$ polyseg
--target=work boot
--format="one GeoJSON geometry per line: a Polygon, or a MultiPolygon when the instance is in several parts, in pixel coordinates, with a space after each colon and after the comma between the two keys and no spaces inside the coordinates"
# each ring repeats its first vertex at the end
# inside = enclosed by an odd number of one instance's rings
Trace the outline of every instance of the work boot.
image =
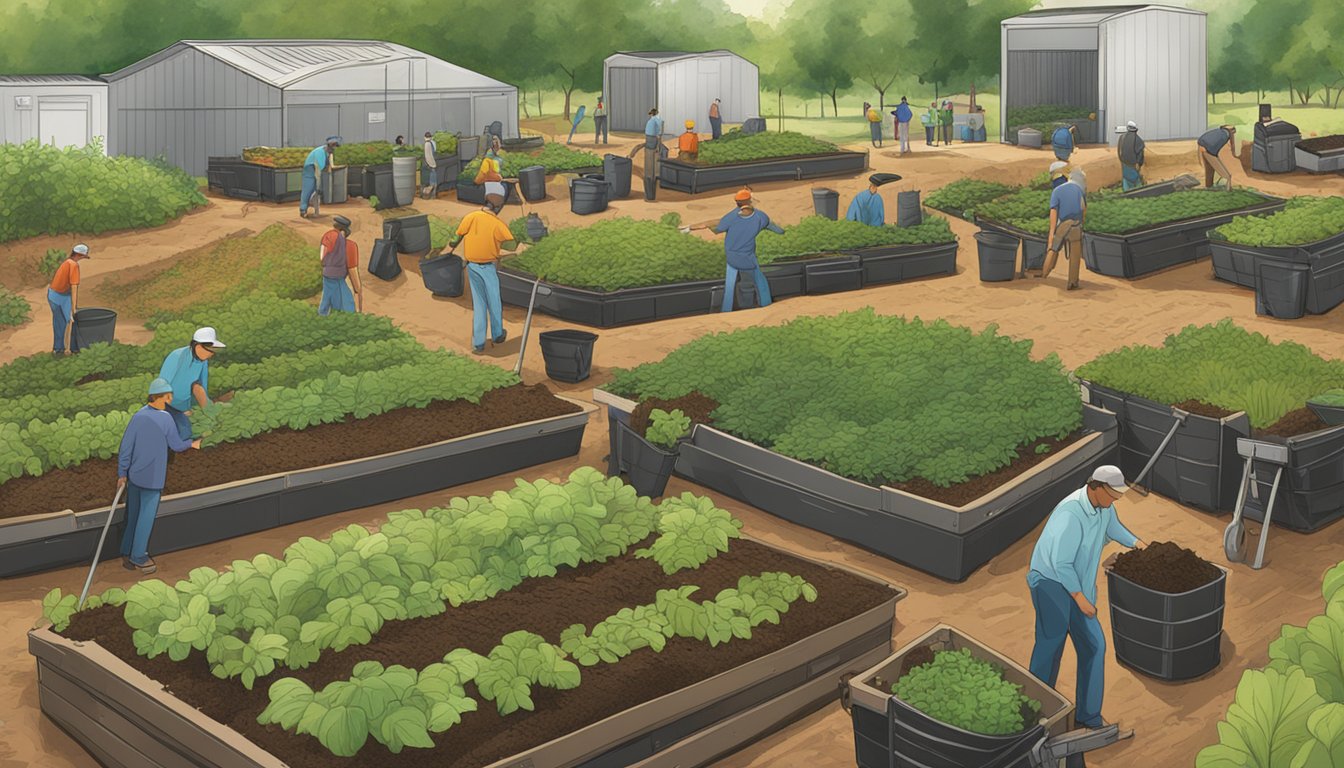
{"type": "Polygon", "coordinates": [[[152,558],[146,557],[146,563],[134,563],[132,560],[132,565],[143,575],[150,575],[156,572],[157,568],[156,564],[152,558]]]}
{"type": "Polygon", "coordinates": [[[136,570],[136,566],[132,562],[129,556],[122,556],[122,565],[124,569],[134,571],[132,570],[136,570]]]}
{"type": "Polygon", "coordinates": [[[502,329],[500,335],[497,337],[492,338],[492,343],[495,345],[500,345],[507,339],[508,335],[506,329],[502,329]]]}

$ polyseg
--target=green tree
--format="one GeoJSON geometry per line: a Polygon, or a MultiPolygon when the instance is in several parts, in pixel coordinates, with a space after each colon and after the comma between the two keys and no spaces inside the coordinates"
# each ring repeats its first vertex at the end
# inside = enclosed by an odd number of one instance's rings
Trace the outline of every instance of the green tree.
{"type": "Polygon", "coordinates": [[[908,1],[895,0],[890,4],[864,11],[859,10],[857,14],[861,20],[858,28],[854,31],[852,43],[841,50],[849,60],[847,67],[859,80],[872,87],[878,94],[878,110],[885,111],[886,94],[909,64],[906,52],[913,37],[910,27],[903,21],[908,15],[908,1]]]}
{"type": "Polygon", "coordinates": [[[860,39],[864,5],[856,0],[793,0],[779,28],[780,38],[792,54],[799,74],[799,85],[814,93],[829,95],[834,114],[838,115],[838,92],[853,86],[853,77],[849,67],[851,59],[844,53],[860,39]]]}
{"type": "Polygon", "coordinates": [[[913,47],[917,64],[915,69],[920,83],[933,86],[936,100],[941,86],[950,82],[953,76],[964,71],[969,63],[964,42],[963,24],[972,16],[968,0],[938,0],[938,2],[917,2],[912,4],[911,22],[917,37],[913,47]]]}

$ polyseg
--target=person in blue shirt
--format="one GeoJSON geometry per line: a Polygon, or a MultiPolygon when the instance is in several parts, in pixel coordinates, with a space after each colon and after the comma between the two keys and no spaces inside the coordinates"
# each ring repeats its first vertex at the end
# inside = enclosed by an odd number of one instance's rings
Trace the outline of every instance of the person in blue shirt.
{"type": "Polygon", "coordinates": [[[649,118],[646,124],[644,133],[646,138],[646,146],[651,148],[656,144],[661,144],[661,137],[664,131],[664,121],[659,115],[659,110],[655,107],[648,111],[649,118]]]}
{"type": "Polygon", "coordinates": [[[1052,134],[1051,143],[1055,156],[1062,161],[1068,161],[1074,150],[1076,142],[1076,127],[1071,125],[1057,127],[1052,134]]]}
{"type": "Polygon", "coordinates": [[[1232,184],[1229,170],[1219,158],[1219,154],[1230,141],[1233,145],[1233,157],[1238,155],[1238,144],[1235,140],[1235,126],[1223,125],[1201,135],[1197,142],[1201,164],[1205,172],[1205,188],[1213,188],[1216,174],[1225,180],[1227,189],[1231,190],[1232,184]]]}
{"type": "Polygon", "coordinates": [[[196,330],[189,345],[172,351],[166,356],[158,376],[173,386],[173,400],[180,405],[167,405],[167,412],[175,424],[182,439],[189,439],[192,432],[190,418],[193,399],[202,409],[209,404],[208,391],[208,365],[216,350],[227,346],[218,340],[216,330],[211,327],[203,327],[196,330]]]}
{"type": "Polygon", "coordinates": [[[1097,615],[1097,574],[1104,546],[1111,540],[1133,549],[1145,545],[1119,521],[1114,504],[1128,489],[1121,469],[1110,464],[1097,467],[1086,486],[1062,500],[1050,515],[1032,553],[1027,580],[1035,613],[1035,641],[1029,671],[1052,688],[1056,684],[1066,637],[1072,641],[1078,658],[1075,723],[1086,728],[1100,728],[1106,725],[1101,714],[1104,681],[1105,639],[1097,615]]]}
{"type": "Polygon", "coordinates": [[[899,104],[896,109],[891,112],[895,119],[896,127],[896,134],[900,145],[899,153],[904,154],[911,151],[909,140],[909,124],[913,117],[913,112],[909,105],[906,97],[902,96],[899,104]]]}
{"type": "Polygon", "coordinates": [[[579,126],[584,118],[586,111],[586,105],[580,105],[577,110],[572,121],[572,126],[567,140],[567,144],[572,144],[572,140],[574,133],[578,130],[579,126]]]}
{"type": "Polygon", "coordinates": [[[307,218],[309,204],[312,203],[314,217],[320,213],[320,174],[325,170],[330,170],[334,162],[334,150],[340,146],[340,137],[332,136],[327,139],[325,145],[314,148],[306,157],[302,170],[302,183],[299,207],[301,218],[307,218]]]}
{"type": "Polygon", "coordinates": [[[758,306],[764,308],[772,303],[768,282],[760,268],[756,256],[756,238],[761,232],[766,230],[783,235],[783,229],[772,222],[766,213],[756,210],[750,189],[743,188],[735,196],[736,209],[725,215],[716,225],[702,224],[690,227],[685,230],[713,228],[713,232],[725,234],[726,268],[724,294],[721,308],[724,313],[733,311],[736,284],[739,273],[748,273],[753,281],[758,295],[758,306]]]}
{"type": "Polygon", "coordinates": [[[1065,249],[1068,265],[1068,277],[1067,290],[1076,290],[1079,286],[1082,247],[1081,238],[1086,209],[1086,200],[1083,188],[1075,182],[1067,181],[1051,191],[1048,247],[1040,278],[1046,278],[1054,268],[1060,248],[1065,249]]]}
{"type": "Polygon", "coordinates": [[[845,218],[849,221],[857,221],[875,227],[882,227],[885,223],[884,202],[878,191],[880,186],[900,179],[900,175],[885,173],[879,173],[869,176],[870,185],[868,189],[856,195],[847,210],[845,218]]]}
{"type": "Polygon", "coordinates": [[[122,438],[118,453],[118,490],[126,491],[126,522],[120,549],[124,568],[148,575],[156,572],[156,565],[146,552],[166,476],[169,449],[178,452],[200,448],[201,440],[191,441],[180,436],[172,418],[166,411],[173,399],[173,385],[162,377],[152,380],[148,390],[148,403],[133,415],[122,438]]]}

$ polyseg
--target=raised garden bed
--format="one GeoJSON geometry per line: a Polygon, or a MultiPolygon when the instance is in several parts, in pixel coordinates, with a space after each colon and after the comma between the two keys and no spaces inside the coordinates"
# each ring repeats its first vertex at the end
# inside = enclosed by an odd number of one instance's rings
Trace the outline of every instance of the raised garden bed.
{"type": "Polygon", "coordinates": [[[967,178],[958,180],[936,190],[925,198],[924,204],[928,207],[968,221],[972,219],[971,210],[977,205],[986,203],[1013,192],[1017,187],[1010,185],[967,178]]]}
{"type": "Polygon", "coordinates": [[[1344,198],[1296,198],[1288,202],[1284,210],[1266,217],[1239,217],[1210,233],[1210,246],[1215,277],[1244,287],[1255,288],[1258,266],[1262,263],[1293,263],[1307,265],[1311,271],[1307,286],[1306,311],[1313,314],[1323,314],[1344,302],[1344,198]]]}
{"type": "MultiPolygon", "coordinates": [[[[1273,212],[1283,207],[1284,201],[1255,193],[1246,192],[1259,200],[1233,210],[1131,229],[1121,233],[1101,233],[1096,222],[1101,210],[1090,209],[1083,236],[1083,256],[1088,269],[1099,274],[1133,279],[1210,255],[1209,232],[1239,215],[1273,212]]],[[[1187,195],[1236,194],[1202,191],[1164,194],[1162,204],[1168,207],[1172,215],[1179,216],[1187,204],[1187,195]]],[[[1149,202],[1147,200],[1111,200],[1106,204],[1121,209],[1126,205],[1149,202]]]]}
{"type": "MultiPolygon", "coordinates": [[[[665,532],[666,515],[729,518],[706,500],[687,495],[655,507],[588,468],[575,473],[567,485],[523,484],[501,497],[512,498],[510,537],[522,541],[524,527],[546,540],[562,535],[523,519],[535,506],[519,488],[565,494],[577,483],[604,516],[602,541],[610,531],[620,539],[608,556],[581,546],[575,563],[534,569],[535,558],[496,593],[425,606],[408,616],[390,615],[343,650],[325,644],[305,669],[267,669],[249,692],[238,679],[216,678],[204,654],[144,658],[129,625],[147,596],[163,592],[143,585],[130,591],[125,612],[111,605],[75,614],[61,634],[42,627],[29,633],[30,650],[37,659],[42,709],[108,766],[196,765],[313,768],[350,765],[460,768],[559,765],[703,764],[832,700],[838,681],[889,654],[895,604],[905,593],[841,568],[818,564],[739,537],[677,573],[660,551],[666,532],[638,540],[652,528],[665,532]],[[314,737],[293,732],[297,719],[279,713],[278,679],[316,691],[352,677],[376,677],[394,683],[418,672],[419,691],[437,701],[444,692],[457,715],[417,719],[397,733],[370,723],[332,730],[309,726],[314,737]],[[528,633],[551,655],[555,678],[534,673],[520,700],[501,698],[501,689],[487,680],[499,651],[528,633]],[[700,598],[729,611],[733,594],[771,610],[755,613],[727,638],[672,622],[670,610],[702,611],[700,598]],[[597,624],[619,632],[621,618],[658,634],[599,634],[597,624]],[[424,687],[428,675],[452,685],[424,687]],[[702,588],[691,601],[683,584],[702,588]],[[652,543],[652,556],[634,547],[652,543]],[[279,717],[279,727],[258,722],[279,717]]],[[[414,545],[409,532],[463,527],[434,511],[395,513],[377,534],[393,553],[414,545]]],[[[374,588],[404,595],[379,606],[413,605],[407,582],[430,567],[401,558],[406,574],[381,572],[374,588]]],[[[349,531],[334,534],[331,549],[370,558],[349,531]]],[[[210,604],[222,622],[232,617],[227,587],[211,589],[210,604]]],[[[318,558],[326,546],[306,538],[285,551],[286,563],[309,553],[318,558]]],[[[421,709],[419,699],[395,692],[392,705],[421,709]]],[[[435,569],[429,577],[456,585],[455,577],[435,569]]],[[[209,627],[204,645],[217,643],[218,627],[209,627]]],[[[63,623],[69,606],[47,612],[63,623]]],[[[482,517],[493,508],[477,506],[467,517],[482,517]]],[[[473,536],[464,528],[444,541],[473,536]]],[[[213,570],[192,577],[213,582],[213,570]]]]}
{"type": "Polygon", "coordinates": [[[693,164],[674,159],[666,159],[659,162],[659,183],[662,188],[691,194],[717,189],[771,181],[802,180],[854,175],[864,172],[868,167],[868,152],[837,151],[810,156],[774,159],[716,165],[693,164]]]}
{"type": "Polygon", "coordinates": [[[1308,433],[1282,438],[1266,435],[1238,440],[1239,457],[1249,456],[1253,448],[1257,457],[1252,464],[1254,495],[1248,493],[1244,515],[1253,520],[1262,521],[1272,493],[1272,485],[1277,465],[1259,458],[1267,453],[1266,448],[1276,447],[1281,451],[1286,448],[1287,461],[1274,509],[1273,523],[1300,532],[1314,532],[1344,516],[1344,426],[1326,426],[1321,422],[1322,428],[1308,433]]]}
{"type": "Polygon", "coordinates": [[[1314,173],[1328,173],[1344,171],[1344,134],[1328,136],[1298,141],[1294,148],[1296,167],[1314,173]]]}
{"type": "MultiPolygon", "coordinates": [[[[696,423],[689,441],[681,445],[675,473],[782,518],[866,548],[949,581],[960,581],[1040,524],[1062,496],[1082,485],[1093,466],[1110,460],[1117,440],[1114,414],[1072,402],[1067,434],[1010,449],[1012,455],[960,469],[960,477],[931,477],[939,465],[936,457],[900,456],[923,467],[919,475],[889,480],[898,469],[878,467],[878,459],[868,459],[858,446],[887,443],[877,429],[892,429],[878,400],[871,395],[864,415],[836,416],[798,402],[786,412],[812,414],[798,423],[776,415],[751,424],[757,431],[777,422],[785,424],[785,433],[775,437],[773,427],[754,442],[732,433],[734,421],[717,418],[714,426],[696,423]],[[802,449],[794,431],[817,428],[813,449],[802,449]],[[872,472],[870,479],[844,475],[850,473],[872,472]],[[785,454],[804,450],[805,460],[785,454]],[[771,441],[775,450],[757,443],[771,441]]],[[[730,353],[722,337],[711,337],[674,352],[665,362],[686,377],[676,386],[655,377],[666,375],[656,368],[619,373],[611,391],[595,390],[593,400],[608,407],[613,457],[624,455],[615,422],[628,420],[640,402],[628,395],[675,401],[682,387],[715,398],[693,371],[754,364],[758,355],[749,346],[730,353]],[[717,349],[716,364],[691,362],[717,349]]],[[[795,367],[794,380],[812,382],[807,387],[813,394],[844,389],[814,370],[811,348],[829,338],[828,323],[851,329],[854,337],[884,338],[891,329],[869,327],[865,311],[829,319],[801,318],[795,338],[792,326],[736,332],[774,349],[791,351],[771,363],[795,367]]],[[[725,396],[735,397],[732,381],[780,381],[780,377],[754,369],[734,374],[719,370],[725,396]]],[[[865,380],[861,372],[846,370],[843,361],[868,354],[861,350],[841,351],[828,351],[826,365],[837,374],[865,380]]],[[[940,344],[910,341],[940,351],[957,343],[949,336],[940,344]]],[[[968,424],[950,416],[946,429],[954,433],[968,424]]],[[[1061,419],[1066,398],[1078,396],[1061,388],[1058,394],[1061,419]]],[[[773,390],[770,396],[787,398],[796,385],[773,390]]],[[[901,345],[893,340],[882,347],[899,355],[901,345]]],[[[929,383],[919,398],[944,390],[929,383]]],[[[761,410],[783,406],[761,403],[761,410]]]]}

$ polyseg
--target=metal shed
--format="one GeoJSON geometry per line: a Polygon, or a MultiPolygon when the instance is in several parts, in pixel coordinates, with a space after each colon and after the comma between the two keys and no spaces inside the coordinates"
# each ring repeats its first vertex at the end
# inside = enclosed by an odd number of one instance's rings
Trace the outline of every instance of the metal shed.
{"type": "Polygon", "coordinates": [[[108,122],[108,86],[104,81],[77,75],[27,75],[23,76],[0,76],[0,143],[18,144],[36,139],[60,147],[85,146],[98,136],[104,138],[105,152],[108,122]]]}
{"type": "Polygon", "coordinates": [[[643,132],[649,109],[656,106],[665,121],[665,131],[680,134],[684,120],[695,120],[699,132],[709,132],[708,109],[714,99],[719,97],[723,123],[738,123],[759,114],[759,70],[755,64],[727,49],[703,52],[618,52],[604,60],[603,88],[610,117],[610,129],[616,131],[643,132]]]}
{"type": "Polygon", "coordinates": [[[459,131],[465,135],[479,134],[485,125],[500,120],[506,137],[518,137],[517,88],[405,46],[377,41],[329,40],[230,40],[222,41],[181,41],[135,64],[105,76],[110,84],[111,152],[146,157],[162,154],[194,175],[205,175],[208,156],[237,155],[246,146],[314,146],[335,133],[348,142],[391,140],[402,134],[413,144],[427,130],[459,131]]]}
{"type": "Polygon", "coordinates": [[[1001,135],[1009,133],[1008,112],[1015,108],[1046,105],[1087,107],[1097,114],[1094,136],[1113,145],[1117,139],[1113,128],[1133,119],[1146,140],[1195,138],[1207,129],[1206,86],[1207,73],[1206,14],[1200,11],[1160,5],[1063,8],[1034,11],[1001,22],[1001,135]]]}

